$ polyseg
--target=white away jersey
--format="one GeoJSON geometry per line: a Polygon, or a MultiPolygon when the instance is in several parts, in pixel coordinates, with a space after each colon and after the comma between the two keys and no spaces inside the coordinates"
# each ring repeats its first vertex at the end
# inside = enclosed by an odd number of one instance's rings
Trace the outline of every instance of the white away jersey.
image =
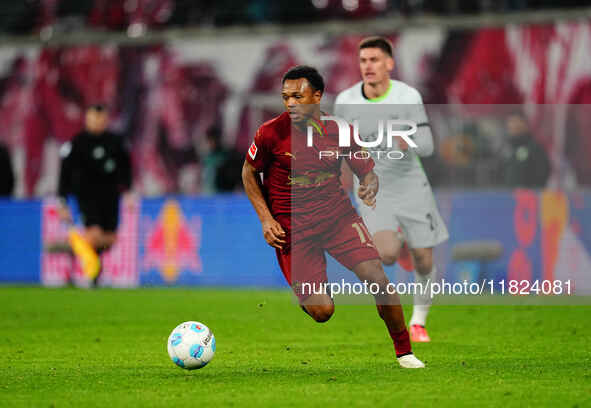
{"type": "Polygon", "coordinates": [[[420,162],[419,156],[427,156],[433,153],[433,141],[422,99],[418,91],[405,83],[391,79],[389,90],[383,96],[373,99],[365,99],[362,90],[362,81],[356,84],[338,95],[335,102],[335,115],[346,120],[351,124],[357,119],[359,126],[359,136],[362,141],[375,141],[378,137],[378,120],[384,121],[384,128],[388,119],[410,120],[416,123],[418,127],[417,132],[412,138],[419,148],[409,148],[402,159],[392,159],[387,157],[387,152],[400,150],[398,146],[399,137],[395,137],[391,147],[387,146],[386,131],[384,131],[381,145],[366,150],[371,151],[375,164],[374,170],[379,177],[380,185],[380,195],[396,201],[406,201],[412,199],[412,193],[421,191],[429,184],[420,162]]]}

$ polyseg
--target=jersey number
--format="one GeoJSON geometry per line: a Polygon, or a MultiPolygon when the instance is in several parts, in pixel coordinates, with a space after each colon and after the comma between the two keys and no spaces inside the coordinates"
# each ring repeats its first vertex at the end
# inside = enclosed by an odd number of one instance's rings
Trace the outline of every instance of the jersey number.
{"type": "Polygon", "coordinates": [[[435,230],[435,224],[434,219],[431,213],[428,213],[426,216],[427,219],[429,220],[431,232],[435,230]]]}
{"type": "Polygon", "coordinates": [[[357,232],[359,236],[361,243],[361,244],[365,244],[366,242],[371,240],[370,235],[366,227],[363,223],[353,223],[352,226],[357,232]]]}

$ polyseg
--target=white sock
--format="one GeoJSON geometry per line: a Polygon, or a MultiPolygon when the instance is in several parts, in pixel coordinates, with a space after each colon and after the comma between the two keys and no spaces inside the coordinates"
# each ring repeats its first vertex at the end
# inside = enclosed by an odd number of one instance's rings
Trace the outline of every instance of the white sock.
{"type": "Polygon", "coordinates": [[[429,282],[429,286],[423,295],[423,293],[414,293],[414,299],[413,313],[409,325],[418,325],[425,326],[428,313],[432,302],[430,286],[437,276],[437,270],[434,264],[430,272],[428,275],[422,275],[415,271],[414,270],[415,278],[415,282],[425,285],[429,282]]]}

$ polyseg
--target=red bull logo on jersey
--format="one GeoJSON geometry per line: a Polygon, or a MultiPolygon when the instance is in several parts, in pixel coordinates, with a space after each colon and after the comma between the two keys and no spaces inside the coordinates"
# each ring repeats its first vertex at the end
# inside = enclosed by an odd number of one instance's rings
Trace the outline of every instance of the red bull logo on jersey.
{"type": "Polygon", "coordinates": [[[186,220],[179,204],[176,200],[169,200],[164,203],[156,221],[148,227],[145,242],[145,254],[143,264],[145,270],[156,268],[166,283],[174,283],[181,272],[186,270],[199,275],[202,271],[202,264],[199,254],[201,242],[201,217],[194,217],[191,221],[186,220]]]}

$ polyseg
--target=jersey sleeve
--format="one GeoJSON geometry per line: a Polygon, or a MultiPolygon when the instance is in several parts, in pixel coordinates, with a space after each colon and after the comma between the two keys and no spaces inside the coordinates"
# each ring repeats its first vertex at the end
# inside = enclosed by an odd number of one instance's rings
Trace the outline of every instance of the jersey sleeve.
{"type": "Polygon", "coordinates": [[[72,179],[74,168],[74,161],[75,159],[73,151],[72,153],[74,141],[70,141],[63,144],[60,149],[60,157],[61,161],[60,166],[60,171],[58,187],[58,196],[65,199],[67,196],[73,192],[72,179]]]}
{"type": "Polygon", "coordinates": [[[271,135],[270,131],[262,127],[256,131],[255,137],[246,154],[246,161],[252,165],[257,171],[262,172],[268,166],[271,156],[270,144],[271,135]]]}
{"type": "Polygon", "coordinates": [[[434,150],[434,144],[431,129],[424,105],[420,93],[415,90],[413,94],[413,104],[407,105],[409,112],[409,118],[417,124],[417,132],[411,137],[418,147],[414,150],[418,155],[422,157],[430,156],[434,150]]]}
{"type": "Polygon", "coordinates": [[[409,103],[407,107],[409,110],[408,114],[410,119],[414,121],[419,125],[429,125],[429,121],[426,112],[421,95],[418,91],[413,89],[413,92],[411,92],[409,103]]]}

